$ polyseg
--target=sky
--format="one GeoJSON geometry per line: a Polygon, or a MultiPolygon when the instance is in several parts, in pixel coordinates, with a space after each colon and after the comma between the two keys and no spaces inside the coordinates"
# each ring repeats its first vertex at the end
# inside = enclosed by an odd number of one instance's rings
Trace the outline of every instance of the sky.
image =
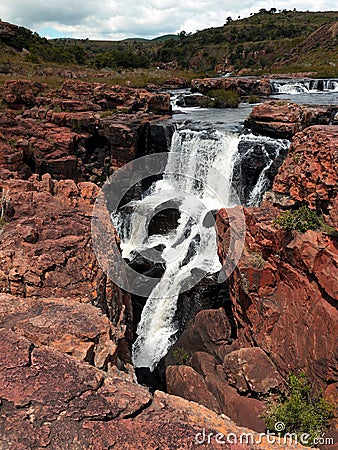
{"type": "Polygon", "coordinates": [[[313,11],[338,10],[337,0],[290,0],[278,0],[273,2],[268,0],[230,0],[226,1],[216,0],[150,0],[146,1],[138,0],[72,0],[1,0],[0,7],[0,18],[5,21],[24,26],[48,38],[65,37],[113,40],[119,40],[130,37],[151,38],[167,34],[176,34],[182,31],[193,32],[214,26],[222,26],[230,15],[234,19],[247,17],[252,13],[257,12],[262,8],[291,9],[295,8],[300,11],[313,11]]]}

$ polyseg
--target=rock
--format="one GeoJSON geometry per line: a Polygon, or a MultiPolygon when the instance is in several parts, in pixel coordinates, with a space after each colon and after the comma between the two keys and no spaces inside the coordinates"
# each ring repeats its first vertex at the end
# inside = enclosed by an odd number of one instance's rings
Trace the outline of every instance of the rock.
{"type": "MultiPolygon", "coordinates": [[[[338,313],[336,308],[337,288],[335,281],[338,277],[337,262],[337,248],[334,241],[319,231],[309,231],[303,234],[295,233],[293,237],[272,225],[279,210],[271,208],[244,209],[246,218],[245,252],[230,279],[230,294],[233,304],[233,311],[237,325],[238,342],[241,347],[260,347],[271,359],[280,373],[285,376],[291,372],[306,371],[313,384],[324,389],[329,384],[337,381],[336,363],[337,353],[337,329],[338,313]],[[252,254],[257,255],[254,260],[252,254]]],[[[226,232],[228,220],[227,212],[219,211],[216,222],[220,237],[219,252],[222,263],[227,241],[222,238],[226,232]]]]}
{"type": "MultiPolygon", "coordinates": [[[[43,323],[49,323],[48,328],[51,335],[47,340],[50,346],[52,341],[58,349],[62,348],[67,353],[76,353],[81,358],[106,368],[113,364],[123,367],[123,363],[130,364],[130,357],[128,343],[131,338],[130,331],[132,316],[129,294],[122,292],[108,280],[99,265],[91,245],[91,219],[94,197],[98,192],[97,186],[87,182],[76,185],[73,180],[56,181],[46,174],[41,181],[36,177],[32,177],[30,181],[16,180],[0,180],[0,187],[9,192],[10,203],[15,206],[15,214],[3,230],[1,237],[0,262],[1,291],[18,297],[11,300],[14,306],[18,301],[17,310],[31,308],[27,314],[36,325],[34,341],[39,339],[39,334],[43,335],[43,323]],[[115,328],[109,328],[108,320],[99,317],[96,309],[84,303],[90,303],[100,307],[105,314],[112,319],[115,328]],[[34,318],[35,310],[44,317],[41,323],[34,318]],[[35,298],[53,298],[48,305],[35,298]],[[97,327],[85,324],[97,321],[97,327]],[[73,314],[80,322],[73,323],[73,314]],[[110,340],[108,333],[118,338],[110,340]],[[73,302],[81,302],[82,306],[76,306],[73,302]],[[82,330],[76,328],[82,322],[82,330]],[[96,355],[95,347],[101,348],[96,355]],[[72,317],[67,319],[68,313],[72,317]]],[[[26,326],[20,323],[25,331],[26,326]]],[[[107,245],[109,244],[107,231],[107,245]]]]}
{"type": "Polygon", "coordinates": [[[238,424],[258,431],[264,431],[265,427],[263,420],[260,418],[265,410],[264,404],[256,399],[244,397],[238,394],[236,390],[230,386],[226,379],[222,366],[217,364],[214,357],[202,352],[196,352],[192,358],[191,363],[196,372],[203,376],[206,386],[216,399],[220,408],[223,413],[231,418],[238,424]]]}
{"type": "Polygon", "coordinates": [[[268,78],[242,77],[244,78],[237,77],[235,78],[229,77],[227,78],[212,78],[198,79],[192,80],[191,85],[192,92],[199,92],[206,95],[212,90],[219,89],[230,90],[234,90],[238,91],[239,95],[270,95],[270,82],[268,78]]]}
{"type": "Polygon", "coordinates": [[[3,101],[12,109],[19,109],[25,107],[33,107],[37,102],[37,96],[47,88],[47,85],[38,82],[34,82],[29,80],[16,80],[14,81],[5,81],[3,88],[3,92],[2,97],[3,101]]]}
{"type": "Polygon", "coordinates": [[[308,128],[294,137],[292,144],[287,157],[274,180],[273,191],[279,194],[290,195],[294,200],[306,202],[311,208],[321,210],[326,213],[332,209],[333,202],[337,195],[338,191],[337,187],[338,171],[336,162],[338,157],[338,126],[321,126],[317,125],[308,128]]]}
{"type": "Polygon", "coordinates": [[[117,343],[122,334],[112,326],[107,317],[103,315],[99,309],[87,304],[68,299],[59,298],[51,299],[21,298],[6,294],[0,294],[1,309],[0,314],[0,327],[14,330],[21,335],[26,337],[36,346],[49,346],[109,372],[111,366],[117,364],[117,343]]]}
{"type": "MultiPolygon", "coordinates": [[[[206,434],[213,438],[212,449],[254,449],[258,446],[251,444],[243,444],[239,447],[229,443],[224,439],[231,433],[236,436],[249,431],[238,427],[229,418],[223,418],[204,407],[158,391],[153,398],[147,390],[136,384],[117,378],[106,377],[105,373],[97,369],[48,347],[35,348],[29,340],[10,330],[0,329],[2,348],[0,355],[0,383],[1,409],[0,422],[1,431],[0,442],[4,448],[74,448],[74,443],[80,448],[91,450],[113,447],[120,449],[160,448],[164,450],[169,450],[177,446],[183,449],[195,448],[197,441],[202,449],[211,446],[203,442],[206,434]],[[215,439],[218,432],[224,440],[221,444],[215,439]]],[[[265,437],[261,438],[257,433],[252,432],[252,441],[262,442],[258,448],[265,449],[271,448],[286,449],[285,445],[270,445],[265,437]]]]}
{"type": "Polygon", "coordinates": [[[284,381],[269,358],[260,347],[255,348],[244,348],[232,352],[225,356],[223,364],[223,368],[227,379],[230,385],[234,387],[241,393],[248,393],[261,394],[265,395],[273,391],[283,392],[284,381]]]}
{"type": "Polygon", "coordinates": [[[184,366],[169,366],[166,371],[167,387],[167,393],[177,395],[188,400],[201,404],[214,411],[220,414],[220,410],[217,402],[215,398],[208,389],[202,376],[195,371],[192,367],[184,366]]]}
{"type": "MultiPolygon", "coordinates": [[[[204,310],[197,313],[194,320],[193,324],[181,334],[173,349],[178,348],[182,348],[191,355],[196,352],[201,351],[205,351],[220,358],[222,360],[229,344],[231,343],[231,326],[228,318],[223,308],[220,308],[216,310],[204,310]]],[[[176,364],[175,358],[172,357],[172,350],[167,364],[176,364]]]]}
{"type": "Polygon", "coordinates": [[[291,139],[292,136],[309,126],[317,124],[329,125],[333,114],[334,108],[327,106],[318,106],[300,105],[284,100],[272,100],[255,106],[245,123],[246,127],[257,133],[277,138],[291,139]]]}

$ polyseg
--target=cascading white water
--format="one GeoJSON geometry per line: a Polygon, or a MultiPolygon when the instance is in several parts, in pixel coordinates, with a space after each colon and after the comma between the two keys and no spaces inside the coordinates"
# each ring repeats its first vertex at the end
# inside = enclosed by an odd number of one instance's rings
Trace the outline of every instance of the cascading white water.
{"type": "Polygon", "coordinates": [[[153,184],[144,199],[131,202],[128,207],[134,209],[129,220],[121,220],[121,214],[112,218],[118,233],[122,238],[121,247],[123,257],[132,259],[136,252],[141,253],[160,244],[164,247],[161,256],[165,262],[164,274],[152,291],[143,309],[141,319],[137,328],[137,338],[133,346],[133,362],[136,367],[148,367],[152,371],[173,343],[178,330],[174,318],[177,307],[178,296],[191,276],[193,270],[198,269],[207,273],[214,273],[221,268],[217,254],[216,232],[213,226],[208,227],[203,223],[208,212],[231,204],[230,195],[234,158],[238,148],[239,136],[235,133],[216,131],[197,131],[182,129],[174,133],[167,164],[163,179],[153,184]],[[177,228],[164,235],[147,236],[149,220],[158,206],[166,203],[169,199],[179,205],[180,216],[177,228]],[[225,202],[220,202],[217,190],[227,193],[225,202]],[[219,174],[219,180],[211,177],[211,168],[216,168],[219,174]],[[180,158],[176,158],[179,152],[180,158]]]}
{"type": "MultiPolygon", "coordinates": [[[[274,139],[267,137],[260,136],[256,136],[251,134],[241,137],[242,140],[247,140],[253,143],[260,143],[261,149],[267,161],[265,166],[261,172],[255,185],[250,194],[247,204],[248,207],[252,207],[259,206],[264,193],[266,191],[269,180],[267,177],[267,174],[273,163],[276,158],[280,155],[281,151],[289,148],[290,142],[284,139],[274,139]],[[271,148],[269,153],[266,148],[268,146],[271,148]]],[[[243,155],[240,157],[244,158],[248,155],[243,155]]],[[[252,150],[248,150],[249,153],[252,150]]]]}
{"type": "Polygon", "coordinates": [[[293,94],[311,93],[334,92],[338,92],[338,79],[313,79],[309,80],[303,79],[305,80],[273,80],[271,83],[272,92],[276,94],[293,94]]]}

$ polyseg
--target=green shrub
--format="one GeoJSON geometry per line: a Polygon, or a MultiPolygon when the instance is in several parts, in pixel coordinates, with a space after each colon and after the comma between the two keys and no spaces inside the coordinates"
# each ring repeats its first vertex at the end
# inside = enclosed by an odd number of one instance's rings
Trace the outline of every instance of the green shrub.
{"type": "Polygon", "coordinates": [[[258,97],[255,95],[250,95],[249,99],[248,100],[249,104],[253,104],[258,103],[260,102],[259,97],[258,97]]]}
{"type": "Polygon", "coordinates": [[[289,396],[285,399],[280,398],[271,405],[265,417],[264,417],[267,429],[271,432],[276,432],[276,424],[281,424],[283,428],[282,436],[288,433],[294,433],[299,437],[305,433],[309,435],[308,441],[309,445],[314,445],[314,439],[319,437],[328,427],[333,416],[333,406],[328,403],[322,396],[313,394],[311,386],[305,374],[301,373],[299,376],[293,375],[288,376],[289,396]]]}
{"type": "Polygon", "coordinates": [[[306,231],[310,229],[313,230],[319,229],[322,226],[323,222],[322,218],[317,215],[316,211],[309,209],[305,204],[299,208],[295,210],[291,210],[283,212],[279,217],[274,220],[274,225],[278,225],[286,231],[296,230],[304,233],[306,231]]]}
{"type": "Polygon", "coordinates": [[[71,130],[72,128],[72,131],[79,134],[80,133],[83,131],[83,127],[81,122],[78,120],[73,120],[71,130]]]}
{"type": "Polygon", "coordinates": [[[185,365],[190,357],[188,352],[183,348],[181,347],[177,347],[172,353],[173,356],[177,365],[185,365]]]}
{"type": "Polygon", "coordinates": [[[235,90],[229,90],[218,89],[210,91],[209,96],[213,98],[213,100],[212,107],[217,108],[237,108],[239,103],[239,96],[237,91],[235,90]]]}
{"type": "Polygon", "coordinates": [[[257,269],[261,269],[263,268],[265,264],[265,260],[264,260],[262,255],[256,252],[250,252],[248,256],[248,261],[252,267],[256,268],[257,269]]]}

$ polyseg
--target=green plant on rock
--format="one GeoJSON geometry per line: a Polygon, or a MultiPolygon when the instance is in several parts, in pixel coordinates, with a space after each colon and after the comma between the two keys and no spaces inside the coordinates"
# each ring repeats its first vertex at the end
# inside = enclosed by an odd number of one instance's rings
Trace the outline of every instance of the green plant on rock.
{"type": "Polygon", "coordinates": [[[300,208],[283,212],[279,217],[274,220],[274,225],[280,226],[283,230],[287,231],[291,231],[296,230],[304,233],[305,231],[310,230],[316,230],[322,227],[323,221],[321,217],[317,215],[316,211],[312,210],[305,205],[300,207],[300,208]]]}
{"type": "Polygon", "coordinates": [[[255,95],[250,95],[248,100],[249,104],[253,104],[261,102],[260,101],[259,97],[255,95]]]}
{"type": "Polygon", "coordinates": [[[257,269],[261,269],[263,268],[265,264],[265,260],[264,260],[262,255],[256,252],[250,252],[248,256],[248,261],[252,267],[256,268],[257,269]]]}
{"type": "Polygon", "coordinates": [[[185,365],[187,362],[190,356],[188,352],[183,348],[182,347],[178,347],[174,350],[173,350],[172,354],[175,360],[177,366],[178,365],[185,365]]]}
{"type": "Polygon", "coordinates": [[[213,98],[213,100],[212,107],[217,108],[237,108],[239,103],[239,96],[237,91],[235,90],[231,90],[218,89],[210,91],[209,96],[213,98]]]}
{"type": "Polygon", "coordinates": [[[83,131],[83,127],[80,121],[78,120],[73,120],[72,125],[72,131],[79,134],[80,133],[83,131]]]}
{"type": "Polygon", "coordinates": [[[269,408],[264,418],[267,430],[274,433],[280,431],[276,424],[281,425],[283,435],[290,434],[296,434],[299,438],[306,433],[308,436],[307,441],[309,446],[314,444],[316,438],[320,437],[330,424],[333,414],[333,406],[326,401],[321,394],[314,394],[311,386],[305,374],[301,372],[298,376],[294,374],[289,375],[288,380],[289,395],[285,398],[281,397],[271,403],[269,408]]]}

